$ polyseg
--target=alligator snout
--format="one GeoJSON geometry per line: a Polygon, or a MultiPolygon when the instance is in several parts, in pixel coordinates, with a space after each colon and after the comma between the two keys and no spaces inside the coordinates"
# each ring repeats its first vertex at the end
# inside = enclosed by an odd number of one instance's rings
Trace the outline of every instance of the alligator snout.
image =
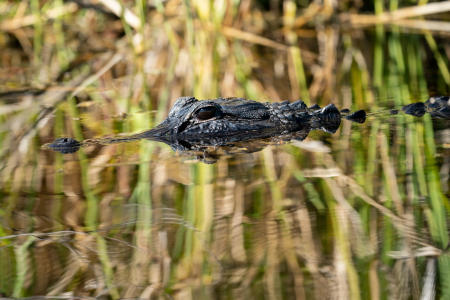
{"type": "Polygon", "coordinates": [[[73,153],[77,151],[78,151],[81,146],[80,142],[72,138],[66,137],[62,137],[64,138],[57,138],[54,142],[45,144],[41,147],[44,149],[49,149],[65,154],[73,153]]]}

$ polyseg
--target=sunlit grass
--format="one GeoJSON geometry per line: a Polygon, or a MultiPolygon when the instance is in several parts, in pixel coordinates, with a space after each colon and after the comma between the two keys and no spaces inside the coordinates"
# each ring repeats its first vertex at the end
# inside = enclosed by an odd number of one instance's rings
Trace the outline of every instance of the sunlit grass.
{"type": "MultiPolygon", "coordinates": [[[[430,277],[438,283],[435,293],[443,299],[450,294],[450,259],[448,253],[448,198],[441,190],[433,125],[429,116],[419,119],[403,115],[387,116],[376,112],[427,98],[430,81],[424,71],[435,68],[439,94],[447,94],[450,82],[446,52],[430,32],[404,36],[399,28],[380,25],[366,31],[338,32],[333,23],[347,13],[342,7],[353,5],[349,0],[335,8],[329,1],[317,8],[312,1],[289,1],[265,11],[263,2],[227,1],[118,1],[128,11],[111,11],[115,1],[102,1],[102,9],[76,8],[72,14],[54,13],[53,8],[69,9],[63,0],[9,3],[19,23],[13,23],[13,13],[1,14],[0,28],[9,29],[0,35],[0,45],[6,49],[0,67],[6,72],[18,66],[25,74],[13,77],[16,85],[43,89],[58,88],[81,72],[99,75],[83,81],[74,97],[63,98],[45,123],[38,120],[42,110],[37,96],[21,110],[1,113],[2,187],[3,200],[0,206],[0,235],[75,229],[85,234],[38,240],[34,237],[0,240],[0,295],[19,297],[41,294],[107,295],[114,299],[137,297],[209,298],[217,288],[232,298],[248,299],[264,293],[269,298],[325,298],[333,295],[342,299],[377,298],[419,298],[425,277],[424,261],[437,259],[439,276],[430,277]],[[142,140],[135,155],[125,147],[93,149],[87,148],[68,156],[40,151],[39,145],[55,137],[71,136],[79,140],[122,132],[142,132],[164,119],[175,98],[186,94],[202,99],[233,95],[263,101],[301,98],[309,104],[334,102],[338,107],[373,111],[365,125],[344,123],[335,136],[315,135],[330,152],[308,152],[291,145],[265,148],[260,153],[243,157],[223,157],[214,165],[174,158],[167,146],[142,140]],[[122,207],[135,204],[130,217],[125,209],[119,213],[119,223],[113,223],[109,210],[115,205],[122,207]],[[28,153],[17,150],[31,131],[33,139],[28,153]],[[54,258],[64,271],[40,263],[43,257],[54,258]],[[413,257],[425,246],[431,254],[425,257],[413,257]],[[177,213],[167,217],[160,209],[175,208],[177,213]],[[112,63],[105,53],[123,55],[112,63]],[[302,38],[302,29],[312,31],[312,38],[302,38]],[[434,62],[433,66],[425,65],[425,57],[434,62]],[[117,17],[106,16],[103,9],[117,17]],[[50,206],[50,214],[42,214],[50,206]]],[[[375,23],[387,23],[376,18],[411,4],[400,1],[374,1],[374,13],[359,10],[356,21],[370,14],[375,23]]],[[[7,92],[11,84],[0,81],[0,89],[7,92]]],[[[10,106],[2,102],[0,109],[10,106]]]]}

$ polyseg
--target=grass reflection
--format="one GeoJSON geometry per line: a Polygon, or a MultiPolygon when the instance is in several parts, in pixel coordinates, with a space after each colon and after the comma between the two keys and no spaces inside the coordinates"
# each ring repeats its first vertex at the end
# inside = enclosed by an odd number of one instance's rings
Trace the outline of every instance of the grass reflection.
{"type": "MultiPolygon", "coordinates": [[[[0,296],[80,297],[204,299],[308,298],[373,299],[385,298],[406,299],[435,295],[443,299],[450,295],[449,217],[448,184],[441,174],[448,168],[448,143],[437,135],[448,136],[448,128],[426,116],[387,115],[388,109],[449,92],[448,47],[444,36],[424,30],[406,34],[400,29],[408,25],[398,23],[406,13],[403,1],[375,2],[360,7],[348,0],[335,5],[330,1],[265,1],[118,1],[127,11],[123,13],[112,10],[115,1],[83,1],[95,5],[87,7],[79,1],[0,1],[0,44],[3,48],[0,69],[0,148],[0,194],[0,296]],[[262,101],[301,98],[308,102],[323,105],[333,101],[339,108],[367,109],[370,117],[365,125],[344,122],[335,136],[313,132],[306,142],[316,146],[299,143],[267,147],[258,153],[219,157],[214,166],[177,156],[165,145],[146,141],[102,147],[92,145],[75,154],[66,155],[40,150],[40,145],[63,135],[81,139],[144,131],[163,119],[175,98],[189,94],[201,99],[222,96],[240,96],[262,101]],[[377,24],[372,28],[360,29],[361,24],[377,24]]],[[[412,17],[422,17],[430,6],[414,7],[412,17]]],[[[430,29],[433,22],[422,19],[430,29]]]]}

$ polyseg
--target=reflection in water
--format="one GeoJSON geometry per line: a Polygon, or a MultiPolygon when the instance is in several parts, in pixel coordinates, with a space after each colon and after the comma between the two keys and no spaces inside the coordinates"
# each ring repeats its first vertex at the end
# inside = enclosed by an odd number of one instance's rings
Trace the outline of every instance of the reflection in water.
{"type": "MultiPolygon", "coordinates": [[[[396,26],[357,29],[357,20],[392,20],[388,11],[372,19],[360,15],[342,16],[340,9],[354,2],[341,2],[335,8],[331,1],[314,1],[309,8],[294,4],[307,1],[241,1],[215,2],[213,7],[200,6],[208,1],[166,1],[149,8],[138,5],[119,18],[111,14],[107,5],[113,1],[101,1],[105,6],[91,5],[90,1],[46,1],[40,14],[38,1],[9,1],[1,4],[0,43],[2,50],[0,68],[0,296],[15,298],[41,296],[49,298],[232,299],[413,299],[450,298],[449,211],[449,132],[448,113],[448,97],[435,97],[424,103],[410,104],[437,94],[449,95],[450,80],[445,54],[450,49],[444,37],[427,33],[402,34],[396,26]],[[306,105],[335,103],[343,115],[358,119],[365,109],[368,117],[364,124],[342,121],[339,128],[302,127],[295,136],[281,132],[258,139],[168,139],[158,143],[141,140],[131,143],[111,143],[117,138],[95,138],[139,132],[155,127],[152,120],[161,121],[176,98],[189,93],[201,99],[239,95],[250,99],[304,99],[306,105]],[[81,146],[78,152],[65,155],[40,148],[59,137],[73,137],[59,142],[64,146],[81,146]],[[177,157],[172,150],[200,157],[214,165],[177,157]],[[334,22],[350,19],[342,33],[334,22]],[[146,20],[141,28],[139,17],[130,18],[136,12],[146,20]],[[265,11],[265,2],[279,4],[265,11]]],[[[203,119],[222,115],[210,107],[198,112],[203,119]]],[[[424,19],[420,26],[433,27],[424,19]]]]}
{"type": "MultiPolygon", "coordinates": [[[[303,140],[311,130],[318,129],[333,133],[338,129],[341,122],[341,114],[334,105],[329,105],[323,108],[317,105],[308,108],[303,101],[275,103],[262,103],[241,98],[221,98],[210,100],[199,101],[193,97],[180,97],[175,103],[165,120],[154,128],[139,134],[122,137],[91,139],[80,142],[72,138],[58,138],[54,142],[43,145],[43,149],[49,149],[66,154],[76,152],[84,145],[98,144],[102,145],[127,142],[145,139],[163,142],[171,146],[175,151],[212,153],[216,148],[241,149],[245,151],[256,151],[265,143],[295,139],[303,140]],[[251,147],[242,147],[246,144],[251,147]]],[[[361,123],[365,121],[365,111],[360,111],[353,113],[347,113],[345,118],[361,123]]]]}
{"type": "MultiPolygon", "coordinates": [[[[270,103],[262,104],[254,101],[237,98],[218,99],[205,101],[199,101],[192,97],[181,97],[171,110],[167,119],[153,129],[142,133],[123,137],[100,138],[87,140],[80,142],[72,138],[58,138],[54,142],[43,145],[43,149],[48,149],[65,154],[77,152],[83,145],[107,145],[135,141],[144,139],[162,142],[170,145],[172,149],[196,157],[205,162],[215,162],[220,156],[246,152],[250,153],[262,150],[266,146],[292,140],[304,140],[312,130],[316,129],[331,133],[335,133],[341,122],[342,117],[353,122],[364,123],[366,119],[366,113],[363,109],[352,113],[347,109],[343,109],[340,113],[332,104],[322,109],[317,104],[307,108],[303,101],[298,101],[294,103],[270,103]],[[214,108],[214,112],[209,117],[200,119],[195,114],[206,109],[214,108]],[[186,98],[189,105],[185,107],[186,98]]],[[[425,102],[421,102],[405,105],[402,109],[406,114],[421,117],[427,112],[434,118],[450,120],[450,97],[440,97],[432,97],[425,102]]],[[[397,114],[397,110],[391,110],[390,114],[397,114]]]]}
{"type": "MultiPolygon", "coordinates": [[[[152,143],[141,143],[137,166],[150,166],[133,176],[135,166],[126,162],[136,155],[113,146],[89,151],[87,156],[69,156],[63,161],[52,162],[53,153],[44,151],[40,193],[31,194],[7,194],[5,203],[14,203],[14,209],[5,208],[3,245],[1,265],[5,294],[13,293],[17,282],[12,275],[22,276],[23,284],[32,294],[61,295],[68,290],[77,296],[100,295],[149,298],[152,294],[183,299],[189,292],[204,298],[214,298],[227,293],[233,298],[249,299],[271,294],[275,298],[281,298],[285,294],[327,299],[337,290],[343,293],[342,297],[370,297],[361,285],[377,286],[382,292],[404,295],[419,293],[421,280],[416,265],[416,259],[424,259],[425,275],[431,277],[445,251],[412,222],[411,213],[425,205],[426,198],[414,200],[414,189],[402,191],[413,178],[409,175],[401,175],[400,182],[394,179],[399,170],[390,154],[398,145],[389,146],[387,136],[381,133],[364,137],[365,133],[380,125],[375,117],[368,125],[355,125],[353,145],[362,141],[376,142],[377,161],[367,161],[367,168],[351,174],[355,157],[364,152],[345,153],[342,140],[336,139],[331,145],[319,134],[305,142],[279,147],[267,147],[257,156],[218,156],[216,165],[186,164],[164,157],[163,153],[157,153],[152,143]],[[386,177],[386,184],[376,180],[369,190],[361,185],[362,176],[377,176],[375,171],[386,177]],[[20,268],[39,275],[30,286],[26,273],[17,273],[20,268]],[[361,269],[369,272],[364,276],[358,275],[361,269]],[[54,186],[62,178],[65,183],[54,186]],[[89,183],[82,181],[88,177],[89,183]]],[[[397,118],[396,125],[421,126],[422,121],[405,123],[397,118]]],[[[426,165],[426,170],[433,170],[434,165],[426,165]]],[[[353,123],[345,122],[344,127],[353,123]]]]}

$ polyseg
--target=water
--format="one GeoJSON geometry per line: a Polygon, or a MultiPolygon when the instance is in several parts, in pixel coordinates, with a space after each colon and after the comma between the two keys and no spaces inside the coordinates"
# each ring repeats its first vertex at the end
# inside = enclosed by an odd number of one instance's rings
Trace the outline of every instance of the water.
{"type": "MultiPolygon", "coordinates": [[[[421,34],[402,34],[397,29],[360,31],[361,37],[352,39],[346,32],[339,35],[330,28],[318,34],[335,36],[343,43],[318,52],[324,57],[308,59],[313,43],[305,45],[303,60],[309,91],[304,91],[296,48],[289,50],[262,49],[236,39],[229,46],[224,36],[218,35],[213,46],[198,40],[194,51],[182,43],[175,52],[162,29],[151,27],[155,44],[136,57],[130,51],[122,56],[106,55],[82,62],[79,69],[70,70],[63,81],[35,87],[41,92],[2,96],[1,103],[0,295],[7,297],[28,297],[40,295],[53,298],[256,299],[332,298],[341,299],[408,299],[433,294],[444,299],[450,290],[450,257],[448,252],[450,137],[449,120],[433,120],[429,115],[419,118],[403,114],[391,115],[390,110],[412,102],[424,101],[433,95],[448,95],[449,85],[445,76],[447,44],[433,52],[432,45],[421,34]],[[340,108],[366,109],[369,117],[363,125],[344,120],[336,134],[313,130],[304,141],[243,143],[238,150],[218,148],[214,154],[174,152],[167,144],[144,140],[112,145],[90,145],[75,153],[64,155],[40,148],[57,137],[70,136],[79,140],[140,132],[150,128],[165,117],[173,101],[180,95],[194,94],[200,99],[214,97],[214,93],[224,96],[242,96],[257,100],[297,99],[301,94],[307,102],[325,105],[331,102],[340,108]],[[92,82],[87,78],[94,74],[98,75],[92,82]]],[[[48,51],[55,48],[60,55],[77,56],[52,44],[43,48],[39,67],[26,64],[15,47],[6,48],[2,71],[9,72],[17,63],[21,71],[0,81],[2,91],[27,90],[34,81],[61,70],[51,64],[57,59],[48,51]]],[[[446,39],[429,35],[437,41],[446,39]]]]}

